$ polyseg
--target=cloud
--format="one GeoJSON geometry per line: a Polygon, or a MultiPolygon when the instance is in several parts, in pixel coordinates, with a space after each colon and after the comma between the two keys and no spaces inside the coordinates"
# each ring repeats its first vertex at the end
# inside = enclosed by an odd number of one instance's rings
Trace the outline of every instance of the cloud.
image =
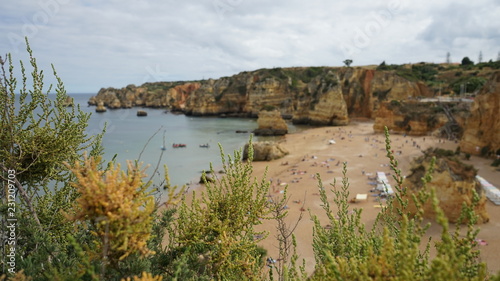
{"type": "Polygon", "coordinates": [[[416,38],[435,48],[445,51],[446,50],[460,54],[463,56],[475,56],[481,51],[488,53],[492,58],[496,53],[500,44],[500,31],[498,28],[498,20],[493,20],[496,15],[500,14],[500,6],[494,1],[477,1],[473,2],[451,2],[437,10],[431,11],[432,15],[426,28],[416,38]]]}
{"type": "Polygon", "coordinates": [[[450,1],[371,0],[332,3],[327,0],[298,1],[232,0],[187,1],[173,0],[157,1],[113,0],[109,1],[87,0],[20,0],[3,3],[0,12],[0,52],[25,58],[23,36],[28,36],[33,49],[41,64],[48,68],[53,62],[70,92],[97,92],[100,87],[122,87],[130,83],[139,84],[147,81],[168,80],[189,80],[220,77],[260,68],[318,65],[341,65],[346,57],[354,60],[353,65],[377,64],[384,60],[391,63],[400,63],[426,61],[443,61],[447,50],[452,52],[452,57],[468,53],[473,56],[482,48],[485,58],[496,55],[499,38],[496,17],[500,12],[495,0],[482,0],[478,2],[450,1]]]}

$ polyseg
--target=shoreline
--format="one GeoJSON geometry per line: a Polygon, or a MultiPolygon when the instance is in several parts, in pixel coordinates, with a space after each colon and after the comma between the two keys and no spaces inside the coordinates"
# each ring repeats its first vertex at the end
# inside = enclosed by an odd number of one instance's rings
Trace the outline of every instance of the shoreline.
{"type": "MultiPolygon", "coordinates": [[[[347,175],[349,182],[349,199],[359,194],[368,194],[367,200],[356,203],[350,203],[351,208],[363,209],[361,220],[369,229],[379,211],[377,197],[371,197],[369,191],[372,187],[366,177],[379,171],[388,173],[389,184],[394,184],[385,150],[385,135],[373,133],[373,120],[354,120],[348,126],[334,127],[318,127],[286,135],[281,143],[289,152],[288,156],[268,162],[253,162],[253,176],[258,179],[262,178],[267,167],[267,180],[271,180],[270,196],[279,197],[285,185],[288,185],[288,216],[285,221],[289,225],[294,224],[302,213],[303,217],[295,231],[299,263],[304,258],[307,272],[313,272],[315,263],[312,248],[312,233],[313,225],[309,214],[315,215],[323,222],[327,222],[318,193],[318,180],[315,175],[319,173],[324,187],[328,190],[332,189],[331,185],[335,180],[340,187],[342,179],[342,163],[347,162],[347,175]],[[335,143],[329,144],[333,139],[335,143]]],[[[429,136],[418,137],[399,135],[390,135],[391,147],[399,164],[398,166],[404,175],[408,173],[411,160],[421,155],[421,151],[431,147],[438,147],[455,151],[459,143],[429,136]]],[[[500,226],[500,206],[496,206],[488,200],[486,207],[490,217],[490,222],[476,226],[481,229],[478,238],[488,241],[488,245],[480,246],[482,260],[488,263],[489,272],[500,272],[500,241],[496,233],[500,226]]],[[[500,187],[500,173],[489,166],[491,160],[473,156],[468,160],[461,160],[465,163],[474,165],[479,174],[495,186],[500,187]]],[[[267,249],[269,257],[278,257],[275,221],[265,221],[255,229],[259,231],[264,230],[269,232],[269,236],[259,244],[267,249]]],[[[188,193],[203,191],[203,185],[197,183],[189,186],[188,193]]],[[[430,236],[440,236],[440,229],[432,226],[428,232],[430,236]]],[[[332,200],[332,194],[327,191],[328,199],[332,200]]],[[[331,206],[334,211],[336,206],[331,206]]]]}

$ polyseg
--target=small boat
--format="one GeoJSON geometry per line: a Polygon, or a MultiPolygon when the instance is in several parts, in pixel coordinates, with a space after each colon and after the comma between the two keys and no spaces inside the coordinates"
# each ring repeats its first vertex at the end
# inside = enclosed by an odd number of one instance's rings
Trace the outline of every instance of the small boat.
{"type": "Polygon", "coordinates": [[[179,143],[177,144],[175,143],[171,146],[174,148],[182,148],[186,147],[186,144],[179,143]]]}
{"type": "Polygon", "coordinates": [[[199,147],[202,148],[209,148],[210,147],[208,143],[206,144],[200,144],[199,147]]]}
{"type": "Polygon", "coordinates": [[[161,146],[160,149],[162,150],[166,150],[166,147],[165,146],[161,146]]]}

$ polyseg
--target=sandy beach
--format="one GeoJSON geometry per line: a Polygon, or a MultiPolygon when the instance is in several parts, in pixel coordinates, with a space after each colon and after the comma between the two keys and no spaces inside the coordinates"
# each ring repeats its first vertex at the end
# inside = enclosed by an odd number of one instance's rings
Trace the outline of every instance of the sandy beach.
{"type": "MultiPolygon", "coordinates": [[[[282,159],[266,162],[254,162],[254,175],[260,180],[267,166],[267,178],[272,181],[270,196],[280,197],[284,187],[288,185],[288,215],[287,222],[292,225],[303,211],[303,217],[295,232],[300,263],[304,258],[307,272],[312,272],[315,264],[312,248],[312,237],[313,223],[310,218],[310,214],[316,215],[327,225],[326,216],[322,208],[318,192],[318,181],[314,175],[319,174],[327,190],[333,189],[330,185],[335,179],[340,187],[342,176],[342,163],[346,162],[349,181],[350,199],[359,194],[368,194],[367,200],[349,204],[354,208],[363,208],[362,219],[368,227],[373,222],[380,209],[374,206],[379,204],[369,191],[373,188],[368,177],[380,171],[387,173],[390,184],[394,184],[385,150],[385,138],[383,134],[375,134],[372,129],[373,121],[351,121],[350,125],[341,127],[321,127],[287,135],[282,143],[290,153],[282,159]]],[[[458,143],[429,136],[419,137],[391,135],[391,144],[403,175],[407,173],[412,159],[421,155],[421,151],[431,147],[438,147],[455,150],[458,143]]],[[[490,222],[478,226],[481,230],[477,237],[486,241],[487,245],[480,246],[482,260],[487,262],[489,271],[500,272],[500,239],[497,233],[500,229],[500,207],[488,201],[487,210],[490,216],[490,222]]],[[[466,163],[472,164],[479,170],[479,174],[495,186],[500,187],[500,172],[496,171],[490,166],[491,160],[472,156],[466,163]]],[[[268,250],[268,256],[278,257],[275,221],[264,221],[262,225],[258,226],[258,230],[267,230],[271,234],[260,244],[268,250]]],[[[435,226],[429,230],[429,235],[439,237],[440,231],[439,227],[435,226]]],[[[329,198],[333,198],[332,194],[328,192],[329,198]]]]}

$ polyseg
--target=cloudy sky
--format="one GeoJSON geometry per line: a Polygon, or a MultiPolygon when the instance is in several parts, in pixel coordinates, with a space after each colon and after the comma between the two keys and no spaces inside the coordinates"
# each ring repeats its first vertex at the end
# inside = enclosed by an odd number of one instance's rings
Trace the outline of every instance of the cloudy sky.
{"type": "MultiPolygon", "coordinates": [[[[401,0],[354,0],[348,1],[316,0],[84,0],[17,0],[0,2],[0,55],[11,53],[15,61],[27,59],[23,37],[27,36],[40,66],[48,72],[52,62],[63,80],[69,93],[95,93],[102,87],[123,87],[129,84],[139,85],[145,82],[191,80],[214,78],[262,68],[301,66],[341,66],[344,59],[353,59],[353,65],[379,64],[383,61],[396,64],[421,61],[441,63],[445,61],[447,52],[451,53],[451,61],[459,62],[466,55],[477,63],[479,52],[483,53],[483,61],[496,60],[500,50],[500,0],[423,0],[419,1],[401,0]]],[[[46,72],[47,83],[53,81],[46,72]]]]}

